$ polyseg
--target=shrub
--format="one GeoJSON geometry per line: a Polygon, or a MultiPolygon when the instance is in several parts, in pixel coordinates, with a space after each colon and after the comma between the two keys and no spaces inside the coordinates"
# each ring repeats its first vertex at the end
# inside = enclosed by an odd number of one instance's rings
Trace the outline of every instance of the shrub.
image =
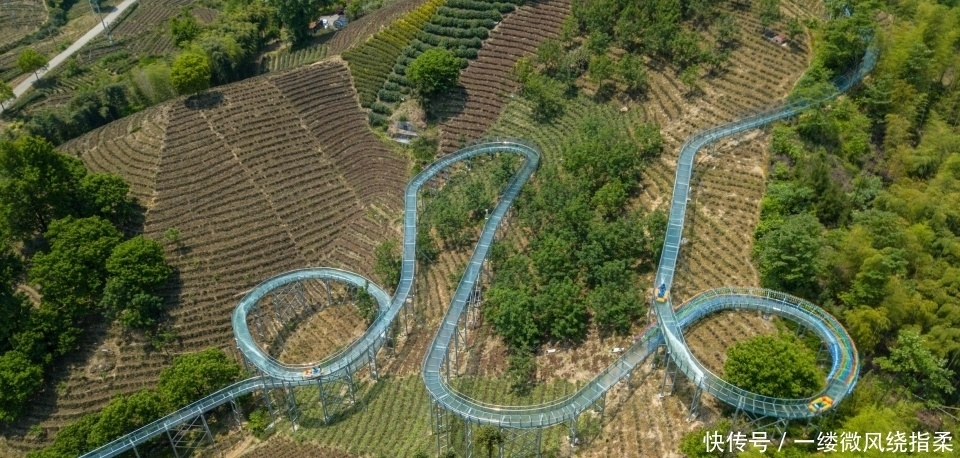
{"type": "Polygon", "coordinates": [[[460,60],[450,52],[442,49],[436,48],[422,54],[409,66],[409,80],[422,96],[428,96],[451,88],[457,84],[460,70],[460,60]]]}

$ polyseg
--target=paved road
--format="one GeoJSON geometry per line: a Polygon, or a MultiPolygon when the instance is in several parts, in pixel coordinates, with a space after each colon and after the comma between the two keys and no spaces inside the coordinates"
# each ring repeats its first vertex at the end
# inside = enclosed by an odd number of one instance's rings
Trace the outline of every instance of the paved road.
{"type": "MultiPolygon", "coordinates": [[[[103,26],[98,22],[95,26],[64,51],[52,58],[45,69],[37,71],[37,74],[41,77],[64,61],[78,51],[85,45],[99,35],[103,33],[103,26]]],[[[125,10],[139,0],[125,0],[103,18],[103,22],[108,26],[117,20],[125,10]]],[[[32,87],[33,83],[37,80],[37,75],[31,74],[27,79],[14,88],[14,97],[3,102],[4,106],[7,106],[32,87]]],[[[0,113],[5,111],[0,107],[0,113]]]]}

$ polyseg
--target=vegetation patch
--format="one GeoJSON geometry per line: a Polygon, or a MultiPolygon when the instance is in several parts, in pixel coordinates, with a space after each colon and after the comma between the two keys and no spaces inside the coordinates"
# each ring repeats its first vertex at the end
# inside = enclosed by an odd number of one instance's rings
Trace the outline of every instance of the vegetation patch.
{"type": "Polygon", "coordinates": [[[418,31],[446,0],[431,0],[393,23],[362,44],[342,54],[343,58],[348,62],[357,92],[360,99],[361,106],[370,107],[377,99],[377,92],[384,83],[393,68],[393,64],[412,38],[416,35],[418,31]]]}

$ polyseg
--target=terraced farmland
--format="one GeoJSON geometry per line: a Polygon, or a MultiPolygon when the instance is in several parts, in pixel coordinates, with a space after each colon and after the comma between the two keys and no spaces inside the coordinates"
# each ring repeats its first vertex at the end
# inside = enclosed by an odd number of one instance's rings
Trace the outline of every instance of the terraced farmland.
{"type": "Polygon", "coordinates": [[[539,44],[549,38],[557,38],[564,17],[569,13],[570,0],[542,0],[524,5],[514,13],[506,16],[497,28],[493,30],[479,53],[479,57],[473,61],[462,71],[460,81],[463,88],[453,91],[437,105],[444,107],[438,117],[446,120],[441,126],[441,149],[445,154],[456,150],[463,140],[468,141],[478,137],[498,118],[510,95],[518,89],[518,85],[510,75],[516,61],[523,57],[532,55],[539,44]]]}
{"type": "Polygon", "coordinates": [[[15,41],[35,30],[46,20],[46,10],[41,0],[0,0],[0,47],[15,41]]]}
{"type": "Polygon", "coordinates": [[[169,109],[165,107],[158,107],[143,111],[97,130],[94,135],[87,135],[73,140],[61,145],[60,150],[83,157],[88,168],[96,172],[119,172],[130,185],[132,195],[148,208],[152,207],[153,194],[164,132],[168,122],[167,114],[169,109]]]}
{"type": "Polygon", "coordinates": [[[324,58],[327,53],[326,45],[320,44],[302,48],[295,51],[283,51],[276,54],[272,54],[264,56],[260,66],[262,73],[275,72],[289,69],[315,62],[324,58]]]}
{"type": "MultiPolygon", "coordinates": [[[[177,273],[164,292],[170,325],[178,337],[164,352],[148,351],[144,343],[122,337],[117,329],[92,331],[77,357],[58,370],[61,376],[40,397],[23,426],[13,425],[7,444],[20,450],[38,447],[43,442],[26,438],[26,424],[38,423],[50,439],[66,423],[105,404],[116,392],[129,393],[156,384],[156,377],[174,354],[213,347],[234,351],[230,316],[239,295],[262,280],[283,271],[310,265],[343,267],[372,277],[373,248],[385,237],[399,237],[392,220],[399,212],[407,162],[382,145],[369,130],[352,89],[347,68],[341,60],[222,87],[208,93],[210,104],[191,109],[180,98],[101,128],[64,145],[62,150],[77,154],[93,170],[118,172],[131,181],[135,196],[148,203],[144,233],[159,240],[169,227],[180,230],[179,242],[167,244],[167,256],[177,273]],[[105,346],[117,349],[107,371],[94,368],[92,356],[105,346]]],[[[338,317],[335,327],[351,322],[350,316],[338,317]]],[[[343,343],[331,337],[331,349],[343,343]]]]}
{"type": "MultiPolygon", "coordinates": [[[[172,354],[210,347],[233,348],[229,316],[240,295],[264,278],[289,269],[312,265],[343,267],[372,277],[373,248],[384,238],[399,238],[395,222],[408,163],[371,135],[352,84],[365,85],[342,61],[332,60],[313,66],[269,75],[211,91],[203,108],[189,108],[180,99],[112,124],[66,144],[62,149],[79,155],[93,171],[118,171],[130,180],[134,194],[148,205],[145,233],[158,239],[168,227],[180,230],[179,244],[167,244],[168,255],[177,268],[177,279],[165,290],[171,325],[178,335],[172,354]]],[[[569,103],[567,113],[548,126],[534,122],[527,101],[508,97],[517,88],[508,75],[515,61],[555,34],[569,9],[569,0],[544,0],[521,7],[497,26],[462,75],[461,105],[451,110],[442,126],[442,147],[446,152],[485,132],[524,137],[540,145],[546,161],[556,160],[565,137],[587,116],[598,116],[623,130],[654,119],[661,124],[666,141],[664,158],[647,168],[638,204],[654,210],[668,201],[676,152],[683,139],[697,129],[732,119],[784,96],[806,65],[808,55],[774,49],[753,32],[758,22],[747,13],[737,13],[742,26],[741,46],[733,53],[727,73],[703,81],[704,95],[690,99],[675,74],[651,72],[649,100],[641,104],[598,103],[584,96],[569,103]]],[[[445,251],[435,265],[418,273],[416,300],[424,321],[400,346],[396,355],[381,361],[383,380],[363,387],[365,408],[330,426],[322,426],[322,414],[308,408],[295,438],[319,441],[336,449],[293,443],[281,435],[247,455],[345,456],[349,453],[411,454],[432,449],[427,398],[416,372],[468,254],[445,251]]],[[[749,256],[764,180],[766,157],[762,135],[753,134],[721,144],[701,162],[695,179],[699,179],[675,291],[678,302],[706,288],[726,284],[749,286],[758,283],[749,256]]],[[[40,423],[49,436],[68,421],[105,403],[111,395],[153,385],[170,355],[147,351],[143,343],[123,343],[117,330],[100,330],[84,344],[87,352],[62,372],[63,390],[46,390],[28,421],[40,423]],[[119,349],[109,370],[97,370],[88,354],[103,346],[119,349]]],[[[688,400],[681,382],[678,397],[657,398],[662,371],[644,368],[633,389],[612,392],[608,416],[600,440],[579,450],[585,456],[670,456],[683,433],[698,424],[684,422],[688,400]]],[[[696,354],[711,368],[722,366],[722,347],[770,327],[763,320],[727,314],[715,317],[692,332],[689,340],[696,354]]],[[[295,361],[334,351],[359,327],[353,314],[322,314],[300,327],[285,358],[295,361]],[[326,331],[339,326],[339,336],[326,331]]],[[[481,329],[481,338],[474,338],[476,364],[460,382],[486,400],[503,400],[508,387],[502,379],[503,347],[481,329]]],[[[559,368],[543,376],[547,382],[534,396],[536,402],[569,393],[576,384],[559,368]]],[[[592,371],[603,364],[608,341],[573,351],[569,360],[592,371]]],[[[9,442],[22,451],[40,444],[17,437],[9,442]]],[[[708,400],[707,420],[717,413],[708,400]]],[[[561,434],[551,432],[550,441],[558,441],[561,434]]]]}
{"type": "Polygon", "coordinates": [[[349,23],[347,27],[336,33],[327,43],[329,55],[335,55],[340,54],[362,43],[384,28],[388,27],[401,17],[423,4],[425,0],[396,0],[383,7],[376,10],[367,15],[349,23]]]}
{"type": "Polygon", "coordinates": [[[349,63],[355,86],[360,98],[361,105],[365,107],[369,106],[377,99],[377,92],[387,77],[393,69],[393,64],[409,41],[415,36],[423,25],[446,0],[430,0],[382,30],[361,45],[344,52],[343,58],[349,63]]]}

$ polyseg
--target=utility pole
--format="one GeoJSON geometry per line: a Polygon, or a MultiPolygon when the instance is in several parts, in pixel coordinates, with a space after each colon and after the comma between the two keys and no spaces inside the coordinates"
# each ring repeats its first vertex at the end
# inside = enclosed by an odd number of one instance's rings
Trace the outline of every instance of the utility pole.
{"type": "Polygon", "coordinates": [[[101,13],[100,6],[100,0],[89,0],[92,12],[98,15],[102,25],[104,34],[108,39],[109,43],[112,45],[114,44],[112,39],[106,26],[101,13]]]}

